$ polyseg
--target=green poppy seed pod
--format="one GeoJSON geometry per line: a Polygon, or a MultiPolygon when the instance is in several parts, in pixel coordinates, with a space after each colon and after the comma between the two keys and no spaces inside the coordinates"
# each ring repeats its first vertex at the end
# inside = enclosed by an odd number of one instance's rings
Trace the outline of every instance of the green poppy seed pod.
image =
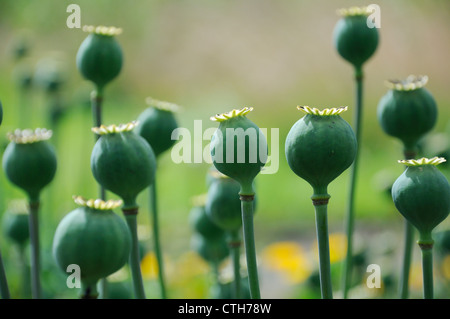
{"type": "Polygon", "coordinates": [[[205,209],[208,216],[211,220],[223,230],[231,232],[240,230],[242,226],[241,202],[239,194],[240,190],[240,184],[233,179],[230,178],[221,174],[221,175],[212,182],[208,190],[205,209]]]}
{"type": "Polygon", "coordinates": [[[26,192],[31,202],[37,202],[42,189],[52,181],[55,175],[57,164],[56,155],[53,147],[46,141],[52,136],[52,131],[44,129],[36,129],[35,131],[27,130],[22,131],[18,130],[8,134],[10,141],[3,155],[3,168],[9,180],[14,184],[26,192]]]}
{"type": "Polygon", "coordinates": [[[96,296],[96,284],[99,279],[109,276],[124,266],[128,260],[131,247],[131,237],[127,225],[113,210],[121,205],[121,201],[86,200],[81,197],[74,197],[75,202],[80,206],[65,216],[58,225],[53,240],[53,255],[60,268],[66,273],[68,265],[79,265],[83,292],[89,288],[91,296],[96,296]]]}
{"type": "Polygon", "coordinates": [[[368,16],[372,13],[366,8],[351,7],[353,8],[339,10],[339,13],[342,17],[337,23],[334,29],[333,37],[335,46],[339,54],[356,68],[361,68],[364,63],[373,55],[377,48],[379,39],[378,29],[374,27],[370,28],[367,23],[368,16]]]}
{"type": "Polygon", "coordinates": [[[255,178],[259,173],[267,161],[268,153],[268,148],[267,141],[264,135],[257,125],[244,116],[254,109],[245,107],[239,110],[236,110],[211,117],[212,121],[219,122],[219,126],[212,137],[210,146],[212,159],[213,163],[217,170],[223,174],[236,180],[241,186],[241,195],[254,195],[253,184],[255,178]]]}
{"type": "Polygon", "coordinates": [[[147,98],[147,104],[150,106],[140,114],[137,120],[140,124],[136,129],[136,133],[144,138],[151,145],[156,157],[157,157],[175,144],[176,140],[171,138],[173,131],[178,128],[178,125],[174,113],[179,109],[177,105],[167,102],[159,101],[152,98],[147,98]]]}
{"type": "Polygon", "coordinates": [[[347,107],[327,109],[320,111],[315,108],[311,108],[307,106],[302,106],[297,108],[307,114],[296,122],[289,132],[286,139],[285,150],[287,161],[292,171],[300,177],[306,180],[313,188],[315,194],[327,194],[327,186],[352,164],[356,155],[357,143],[355,135],[351,127],[339,114],[347,110],[347,107]]]}
{"type": "Polygon", "coordinates": [[[212,263],[219,263],[226,259],[230,253],[228,243],[224,235],[213,240],[208,239],[197,233],[192,236],[191,243],[192,249],[198,253],[205,261],[212,263]]]}
{"type": "Polygon", "coordinates": [[[3,219],[3,230],[6,236],[22,248],[29,238],[29,222],[28,209],[25,201],[12,201],[7,210],[4,214],[3,219]]]}
{"type": "Polygon", "coordinates": [[[97,87],[100,90],[108,83],[118,76],[122,68],[123,58],[122,49],[114,37],[122,32],[120,28],[100,26],[96,27],[90,26],[85,26],[82,30],[90,33],[82,43],[77,53],[76,60],[77,67],[83,76],[88,80],[92,81],[97,87]]]}
{"type": "Polygon", "coordinates": [[[219,237],[224,236],[224,231],[213,222],[210,217],[206,214],[205,205],[206,196],[198,196],[193,199],[194,205],[190,212],[189,217],[189,222],[194,231],[198,233],[204,237],[209,240],[213,240],[219,237]]]}
{"type": "Polygon", "coordinates": [[[377,113],[378,120],[385,133],[401,140],[406,150],[411,150],[415,148],[419,140],[434,127],[437,120],[437,105],[431,93],[424,87],[428,80],[427,76],[411,76],[402,81],[388,81],[387,85],[391,88],[381,99],[378,104],[377,113]]]}
{"type": "Polygon", "coordinates": [[[435,157],[430,159],[426,158],[422,158],[417,160],[403,160],[398,162],[405,164],[407,168],[394,183],[392,189],[392,197],[395,205],[398,210],[410,223],[416,227],[420,234],[419,244],[432,244],[431,231],[438,225],[447,218],[450,211],[450,186],[444,175],[437,169],[436,165],[445,161],[444,158],[435,157]]]}
{"type": "Polygon", "coordinates": [[[102,126],[91,129],[100,136],[93,149],[91,156],[91,169],[95,178],[105,189],[110,191],[121,197],[124,202],[124,209],[132,209],[137,207],[136,200],[139,193],[153,183],[156,169],[156,159],[151,147],[143,138],[132,131],[138,123],[133,121],[131,123],[119,125],[102,126]]]}

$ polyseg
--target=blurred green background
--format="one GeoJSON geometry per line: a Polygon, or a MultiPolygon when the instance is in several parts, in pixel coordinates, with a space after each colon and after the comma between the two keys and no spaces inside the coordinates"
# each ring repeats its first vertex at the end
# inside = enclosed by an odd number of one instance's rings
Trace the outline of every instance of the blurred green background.
{"type": "MultiPolygon", "coordinates": [[[[146,107],[145,98],[149,96],[181,105],[182,109],[177,116],[181,127],[192,129],[194,120],[202,120],[203,129],[218,126],[208,118],[215,114],[246,106],[255,107],[248,117],[262,128],[279,128],[279,154],[271,153],[280,160],[277,174],[261,175],[257,178],[258,210],[255,220],[256,244],[258,252],[277,241],[294,241],[309,247],[315,238],[314,219],[310,186],[291,172],[284,157],[284,140],[291,126],[303,115],[296,109],[297,104],[321,108],[348,105],[350,110],[342,116],[352,124],[354,86],[352,67],[337,54],[332,42],[332,32],[338,17],[336,10],[344,7],[369,5],[364,1],[287,1],[252,0],[178,1],[174,0],[134,1],[101,0],[53,1],[1,0],[0,5],[0,97],[5,111],[0,142],[6,147],[6,133],[17,128],[49,127],[54,130],[53,142],[58,154],[58,172],[54,181],[43,194],[41,219],[44,253],[48,255],[49,277],[55,276],[64,282],[65,277],[52,267],[51,244],[55,228],[62,217],[75,207],[71,195],[80,195],[91,198],[97,197],[97,187],[90,170],[90,154],[94,141],[89,101],[92,85],[81,77],[75,65],[76,53],[86,34],[79,29],[68,29],[66,7],[72,2],[81,6],[81,24],[115,26],[124,28],[118,39],[124,51],[124,67],[119,77],[106,88],[103,118],[104,124],[119,124],[134,120],[146,107]],[[55,60],[64,80],[59,98],[63,107],[55,127],[49,120],[50,97],[39,85],[39,73],[55,60]],[[27,56],[19,61],[14,60],[13,47],[24,40],[30,48],[27,56]],[[26,94],[19,88],[18,81],[26,79],[28,74],[33,80],[26,94]]],[[[387,91],[384,81],[388,79],[402,79],[411,74],[430,76],[427,87],[435,97],[439,108],[438,123],[430,134],[423,155],[431,157],[449,148],[450,130],[450,105],[448,57],[450,50],[450,2],[445,0],[428,1],[410,0],[376,1],[381,8],[380,44],[376,53],[365,66],[363,134],[359,177],[357,182],[355,247],[360,251],[375,247],[393,251],[388,262],[375,253],[366,259],[366,264],[379,264],[397,276],[402,247],[403,221],[385,190],[404,170],[396,161],[402,158],[401,143],[383,133],[377,121],[376,112],[378,101],[387,91]]],[[[175,261],[173,274],[177,274],[176,261],[190,249],[191,230],[187,222],[192,197],[206,192],[207,163],[174,164],[169,151],[160,159],[158,172],[160,217],[162,244],[167,258],[175,261]]],[[[330,233],[342,233],[349,177],[346,171],[328,188],[331,195],[329,210],[330,233]]],[[[25,197],[1,175],[0,215],[12,199],[25,197]]],[[[142,208],[138,219],[147,235],[146,242],[151,250],[148,211],[148,197],[146,191],[138,198],[142,208]]],[[[262,296],[277,298],[297,296],[282,289],[270,289],[272,283],[264,276],[262,283],[262,296]]],[[[8,271],[14,272],[14,248],[2,237],[0,243],[8,271]]],[[[186,291],[174,285],[173,296],[181,297],[186,291]]],[[[448,165],[442,164],[442,171],[449,177],[448,165]]],[[[449,229],[448,219],[438,230],[449,229]]],[[[414,259],[421,257],[415,246],[414,259]]],[[[209,140],[198,141],[205,148],[209,140]]],[[[48,290],[58,290],[49,284],[48,290]]],[[[442,296],[449,297],[448,289],[442,296]]]]}

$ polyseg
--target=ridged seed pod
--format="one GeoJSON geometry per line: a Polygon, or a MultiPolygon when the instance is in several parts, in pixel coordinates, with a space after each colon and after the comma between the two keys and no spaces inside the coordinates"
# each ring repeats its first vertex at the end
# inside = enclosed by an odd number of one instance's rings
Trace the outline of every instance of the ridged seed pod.
{"type": "Polygon", "coordinates": [[[354,162],[357,144],[355,135],[349,124],[339,115],[348,108],[340,108],[324,109],[322,112],[315,108],[311,108],[307,106],[297,108],[307,114],[296,122],[287,135],[285,146],[285,150],[287,161],[293,172],[308,182],[313,188],[316,194],[326,194],[328,185],[354,162]]]}
{"type": "Polygon", "coordinates": [[[420,241],[424,243],[432,243],[431,234],[432,230],[444,220],[446,219],[450,211],[450,186],[446,178],[438,169],[436,166],[446,160],[442,158],[435,157],[430,159],[424,158],[416,160],[404,160],[398,162],[408,165],[406,169],[394,183],[392,189],[392,197],[395,205],[398,210],[410,223],[416,227],[420,234],[420,241]]]}
{"type": "Polygon", "coordinates": [[[406,150],[412,150],[417,147],[417,144],[421,138],[433,128],[437,120],[437,105],[431,93],[424,87],[428,80],[427,76],[410,76],[402,81],[387,81],[390,90],[380,99],[377,110],[377,116],[380,124],[385,133],[401,140],[406,150]]]}
{"type": "Polygon", "coordinates": [[[140,114],[137,120],[140,124],[136,129],[135,133],[141,136],[151,145],[156,157],[169,149],[175,144],[176,140],[172,138],[172,132],[179,127],[175,117],[175,113],[178,109],[177,105],[167,102],[159,101],[152,98],[147,98],[147,104],[150,106],[140,114]]]}
{"type": "Polygon", "coordinates": [[[136,199],[139,193],[150,185],[154,179],[156,168],[156,159],[152,149],[148,143],[140,136],[131,131],[139,123],[135,122],[126,124],[117,126],[113,125],[94,128],[93,131],[100,136],[93,149],[91,156],[91,169],[96,180],[106,189],[121,197],[124,202],[124,209],[137,208],[136,199]]]}
{"type": "Polygon", "coordinates": [[[122,50],[115,38],[116,35],[120,34],[122,30],[114,27],[110,27],[100,26],[96,27],[90,26],[86,26],[82,29],[90,34],[87,37],[82,43],[78,51],[76,58],[76,63],[79,70],[84,77],[94,83],[97,87],[100,90],[117,76],[120,72],[122,68],[123,60],[122,50]]]}
{"type": "Polygon", "coordinates": [[[263,167],[266,163],[268,155],[268,148],[266,139],[264,135],[257,125],[244,116],[254,109],[245,107],[239,110],[236,110],[211,117],[212,121],[219,122],[219,126],[211,140],[211,154],[214,165],[219,172],[238,181],[241,186],[241,194],[254,194],[252,183],[263,167]]]}
{"type": "Polygon", "coordinates": [[[370,14],[367,8],[352,7],[352,8],[339,10],[339,14],[343,17],[336,24],[333,35],[334,43],[337,50],[342,57],[349,62],[356,68],[361,68],[364,63],[373,55],[377,48],[379,39],[378,28],[370,28],[367,24],[367,19],[370,14]]]}
{"type": "Polygon", "coordinates": [[[35,202],[39,201],[39,196],[43,188],[49,184],[53,179],[56,171],[57,165],[56,155],[53,147],[46,141],[51,137],[52,132],[45,129],[36,129],[35,131],[27,130],[20,131],[20,130],[7,134],[10,141],[3,155],[3,168],[9,180],[14,184],[26,192],[31,202],[35,202]]]}
{"type": "Polygon", "coordinates": [[[53,239],[53,255],[60,268],[66,273],[68,266],[74,264],[79,266],[81,278],[83,298],[97,298],[96,285],[99,279],[104,278],[115,272],[124,266],[128,259],[130,254],[131,238],[127,225],[113,210],[121,205],[121,201],[86,200],[80,197],[75,197],[75,202],[80,206],[65,216],[58,225],[53,239]]]}

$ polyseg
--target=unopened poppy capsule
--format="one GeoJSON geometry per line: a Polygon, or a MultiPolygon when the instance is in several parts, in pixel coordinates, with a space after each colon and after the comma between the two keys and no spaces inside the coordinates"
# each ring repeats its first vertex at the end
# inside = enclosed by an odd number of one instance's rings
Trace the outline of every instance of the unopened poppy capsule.
{"type": "Polygon", "coordinates": [[[431,93],[424,87],[428,81],[428,76],[416,76],[412,75],[401,81],[397,80],[386,81],[386,85],[391,89],[380,99],[377,110],[378,121],[385,132],[389,135],[400,139],[403,143],[406,150],[414,150],[417,146],[418,141],[433,128],[437,120],[437,114],[438,112],[436,103],[431,93]]]}
{"type": "Polygon", "coordinates": [[[82,43],[77,53],[76,62],[78,69],[85,78],[93,82],[100,90],[120,73],[123,61],[122,49],[114,37],[122,32],[120,28],[100,26],[96,27],[92,26],[86,26],[82,29],[90,34],[87,37],[82,43]]]}
{"type": "Polygon", "coordinates": [[[136,200],[139,193],[150,185],[154,179],[156,168],[156,161],[155,156],[151,147],[143,138],[131,131],[139,123],[135,122],[121,125],[100,126],[92,129],[95,133],[101,135],[93,149],[91,156],[91,169],[96,180],[106,189],[121,197],[124,202],[124,210],[132,209],[137,207],[136,200]]]}
{"type": "Polygon", "coordinates": [[[69,265],[78,265],[80,271],[82,287],[82,298],[97,298],[96,284],[99,280],[113,274],[125,265],[129,257],[131,246],[131,239],[127,224],[112,211],[122,205],[121,201],[104,201],[99,199],[95,200],[87,200],[79,196],[74,198],[75,203],[80,206],[65,216],[58,225],[53,241],[53,255],[60,268],[66,273],[69,265]]]}
{"type": "Polygon", "coordinates": [[[337,23],[335,27],[333,36],[335,47],[341,56],[355,67],[360,68],[373,55],[377,48],[379,37],[377,28],[373,27],[369,27],[367,23],[368,17],[371,13],[367,7],[352,7],[348,9],[342,9],[338,11],[342,18],[337,23]]]}
{"type": "Polygon", "coordinates": [[[36,129],[35,131],[29,130],[17,130],[7,135],[10,141],[3,155],[3,168],[9,180],[14,184],[26,192],[31,202],[38,202],[41,191],[46,186],[52,181],[55,175],[57,166],[56,154],[53,147],[46,141],[51,137],[52,132],[45,129],[36,129]]]}
{"type": "Polygon", "coordinates": [[[320,110],[306,106],[302,106],[297,108],[307,114],[296,122],[292,127],[287,136],[285,146],[285,150],[287,161],[293,172],[308,182],[313,188],[316,194],[327,194],[327,188],[329,184],[353,163],[356,155],[356,148],[357,144],[355,135],[351,127],[339,114],[347,110],[347,107],[335,108],[320,110]]]}

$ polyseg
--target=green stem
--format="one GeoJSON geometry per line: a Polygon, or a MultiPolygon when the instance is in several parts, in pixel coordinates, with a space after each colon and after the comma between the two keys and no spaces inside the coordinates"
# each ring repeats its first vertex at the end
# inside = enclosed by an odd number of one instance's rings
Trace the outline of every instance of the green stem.
{"type": "Polygon", "coordinates": [[[327,216],[327,207],[330,196],[326,192],[318,195],[316,192],[312,198],[315,211],[316,232],[318,245],[319,259],[319,267],[321,291],[322,299],[333,299],[331,279],[331,269],[329,247],[328,225],[327,216]]]}
{"type": "Polygon", "coordinates": [[[230,238],[229,245],[231,253],[233,265],[234,277],[234,299],[241,299],[241,286],[240,263],[240,251],[241,241],[239,231],[231,231],[230,234],[230,238]]]}
{"type": "MultiPolygon", "coordinates": [[[[404,247],[402,265],[402,270],[400,280],[400,299],[407,299],[409,296],[409,280],[411,263],[413,251],[414,233],[414,227],[409,221],[405,219],[404,222],[405,226],[404,237],[404,247]]],[[[414,159],[417,154],[417,150],[414,148],[405,148],[403,152],[405,159],[414,159]]]]}
{"type": "Polygon", "coordinates": [[[219,297],[217,298],[221,299],[224,298],[223,293],[223,289],[221,284],[220,283],[220,278],[219,263],[216,261],[214,261],[210,263],[210,266],[212,270],[213,279],[214,281],[214,285],[216,285],[219,290],[219,297]]]}
{"type": "Polygon", "coordinates": [[[82,294],[80,295],[80,299],[98,299],[99,294],[98,293],[97,289],[96,284],[93,284],[89,286],[86,286],[86,285],[82,283],[81,288],[82,294]]]}
{"type": "MultiPolygon", "coordinates": [[[[103,97],[103,93],[101,88],[97,88],[97,90],[92,92],[91,95],[91,104],[93,120],[93,123],[95,127],[100,127],[102,124],[102,111],[103,97]]],[[[99,184],[99,193],[100,199],[105,200],[106,200],[106,192],[103,186],[99,184]]],[[[99,138],[100,138],[100,136],[96,134],[94,134],[96,142],[99,138]]]]}
{"type": "Polygon", "coordinates": [[[123,209],[126,221],[130,231],[132,241],[131,245],[131,249],[129,263],[131,271],[132,277],[135,296],[136,299],[145,299],[145,294],[142,277],[140,264],[139,245],[137,233],[137,218],[138,208],[134,209],[123,209]]]}
{"type": "Polygon", "coordinates": [[[422,260],[423,282],[423,291],[424,299],[434,299],[433,284],[433,257],[432,250],[434,242],[431,235],[431,232],[428,233],[420,233],[418,243],[421,249],[422,255],[422,260]]]}
{"type": "Polygon", "coordinates": [[[423,279],[423,287],[424,299],[433,299],[433,259],[432,248],[423,248],[421,249],[422,253],[422,257],[423,279]]]}
{"type": "Polygon", "coordinates": [[[164,273],[163,257],[161,249],[160,238],[159,234],[158,211],[157,199],[157,195],[156,176],[154,182],[149,188],[150,192],[151,211],[151,215],[154,245],[154,249],[157,262],[158,270],[158,279],[160,287],[161,293],[161,299],[167,299],[167,295],[165,286],[164,273]]]}
{"type": "Polygon", "coordinates": [[[29,206],[30,211],[29,216],[29,228],[31,248],[31,275],[32,297],[34,299],[41,299],[40,270],[40,251],[39,226],[38,215],[40,203],[39,201],[30,201],[29,206]]]}
{"type": "Polygon", "coordinates": [[[414,227],[409,221],[405,219],[404,222],[405,226],[404,239],[404,246],[402,266],[402,271],[400,279],[400,299],[408,299],[409,295],[409,278],[412,256],[413,245],[414,237],[414,227]]]}
{"type": "Polygon", "coordinates": [[[22,285],[22,294],[23,298],[29,298],[30,294],[30,270],[26,261],[26,259],[25,246],[21,244],[19,247],[19,255],[22,273],[21,283],[22,285]]]}
{"type": "Polygon", "coordinates": [[[361,141],[362,122],[363,100],[363,72],[361,67],[357,67],[355,70],[356,94],[356,100],[355,98],[356,107],[354,111],[354,130],[357,142],[357,150],[355,159],[351,167],[350,186],[348,201],[348,205],[345,218],[345,224],[347,239],[347,254],[343,266],[342,286],[343,294],[343,298],[346,299],[348,295],[348,291],[350,286],[351,279],[353,252],[353,244],[354,222],[355,217],[354,212],[355,195],[359,157],[361,141]]]}
{"type": "Polygon", "coordinates": [[[241,205],[243,225],[244,243],[245,247],[247,264],[250,293],[251,299],[261,299],[260,294],[258,274],[255,244],[253,222],[253,207],[254,195],[241,195],[241,205]]]}
{"type": "MultiPolygon", "coordinates": [[[[92,111],[93,123],[94,127],[100,127],[102,124],[102,116],[103,94],[103,89],[98,87],[97,89],[91,93],[91,107],[92,111]]],[[[101,298],[105,298],[106,294],[107,286],[107,282],[105,277],[100,280],[100,294],[101,298]]],[[[103,186],[99,184],[98,186],[99,198],[106,201],[106,191],[103,186]]],[[[94,133],[95,141],[96,141],[101,137],[94,133]]]]}
{"type": "Polygon", "coordinates": [[[0,253],[0,294],[3,300],[4,299],[10,299],[10,294],[8,286],[7,280],[2,258],[1,251],[0,253]]]}

